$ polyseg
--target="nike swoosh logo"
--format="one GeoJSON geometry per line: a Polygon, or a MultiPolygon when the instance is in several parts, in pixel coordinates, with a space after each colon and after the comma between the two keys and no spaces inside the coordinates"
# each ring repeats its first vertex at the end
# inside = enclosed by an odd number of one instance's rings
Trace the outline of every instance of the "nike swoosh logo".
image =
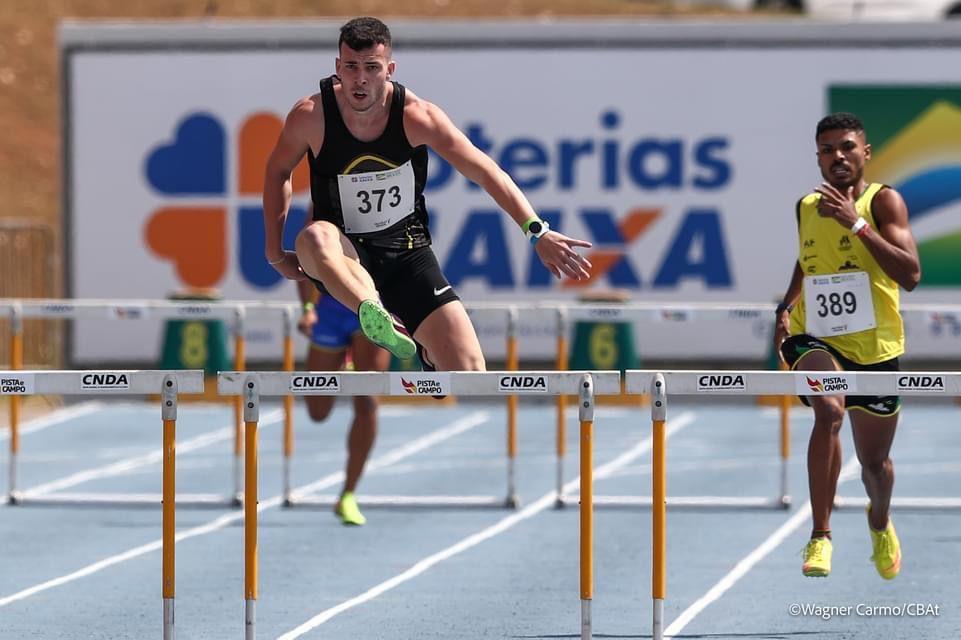
{"type": "Polygon", "coordinates": [[[448,285],[440,289],[434,288],[433,292],[435,296],[438,296],[442,294],[448,290],[451,289],[451,285],[448,285]]]}

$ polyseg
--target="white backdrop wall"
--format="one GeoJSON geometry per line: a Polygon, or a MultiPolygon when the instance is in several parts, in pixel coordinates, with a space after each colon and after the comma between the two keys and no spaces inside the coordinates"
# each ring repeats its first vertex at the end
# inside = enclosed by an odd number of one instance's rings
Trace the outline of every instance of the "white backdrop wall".
{"type": "MultiPolygon", "coordinates": [[[[595,243],[589,254],[603,272],[588,289],[553,282],[537,263],[522,234],[488,197],[433,156],[428,196],[436,252],[445,271],[464,301],[574,299],[588,291],[626,290],[634,301],[771,302],[784,291],[796,257],[794,202],[820,182],[814,154],[813,125],[830,107],[831,87],[961,87],[958,44],[879,47],[867,37],[849,42],[829,34],[823,41],[807,26],[790,27],[782,42],[756,24],[722,49],[706,45],[702,37],[661,25],[636,25],[636,35],[603,45],[603,25],[594,47],[561,34],[536,47],[522,36],[545,28],[532,22],[507,40],[491,25],[478,25],[473,34],[491,33],[465,49],[441,28],[405,24],[395,29],[396,80],[438,105],[521,184],[535,207],[563,232],[595,243]]],[[[295,299],[296,292],[264,263],[260,195],[255,187],[266,151],[262,140],[247,133],[280,121],[297,98],[315,91],[318,79],[333,72],[337,29],[325,23],[305,49],[302,26],[292,38],[269,26],[231,30],[73,25],[62,29],[65,94],[65,221],[69,230],[68,294],[80,298],[161,298],[194,285],[214,287],[227,299],[295,299]]],[[[765,323],[718,323],[711,326],[642,322],[636,331],[642,356],[693,359],[760,356],[767,348],[765,323]]],[[[76,321],[71,354],[73,362],[150,360],[158,355],[160,330],[156,323],[76,321]]],[[[961,233],[961,199],[949,200],[913,225],[920,241],[961,233]]],[[[958,333],[911,326],[911,353],[931,356],[960,353],[958,333]]],[[[533,317],[522,325],[524,356],[545,357],[553,352],[552,328],[533,317]]],[[[250,358],[277,358],[280,326],[251,324],[250,358]]],[[[502,323],[478,317],[478,328],[489,358],[503,355],[502,323]]],[[[901,299],[910,302],[960,302],[958,286],[919,289],[901,299]]],[[[961,139],[936,162],[961,166],[961,139]]],[[[898,184],[897,161],[887,159],[888,175],[870,177],[898,184]]],[[[951,103],[959,120],[937,120],[946,132],[961,122],[961,107],[951,103]]],[[[293,197],[300,214],[309,200],[302,188],[293,197]]]]}

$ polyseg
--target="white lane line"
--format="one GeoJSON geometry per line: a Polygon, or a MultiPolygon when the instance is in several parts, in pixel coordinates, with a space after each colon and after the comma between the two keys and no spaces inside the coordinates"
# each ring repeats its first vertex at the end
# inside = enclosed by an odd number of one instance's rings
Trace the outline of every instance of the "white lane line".
{"type": "MultiPolygon", "coordinates": [[[[100,401],[89,401],[72,406],[58,409],[50,413],[25,422],[18,427],[18,433],[22,436],[37,432],[58,424],[99,411],[105,408],[106,404],[100,401]]],[[[0,434],[0,442],[9,440],[10,436],[9,426],[6,426],[0,434]]]]}
{"type": "MultiPolygon", "coordinates": [[[[38,485],[23,491],[23,499],[40,496],[78,485],[89,481],[123,474],[140,467],[161,463],[163,458],[162,447],[149,453],[119,461],[103,467],[81,471],[57,480],[38,485]]],[[[176,452],[181,455],[234,437],[234,427],[230,425],[177,443],[176,452]]],[[[284,418],[280,409],[265,413],[260,422],[261,427],[278,423],[284,418]]]]}
{"type": "MultiPolygon", "coordinates": [[[[506,517],[494,524],[436,553],[422,559],[405,571],[371,588],[365,592],[320,613],[294,629],[278,637],[277,640],[292,640],[301,636],[349,609],[369,601],[423,573],[435,565],[475,546],[497,535],[530,518],[555,504],[556,492],[550,491],[520,511],[506,517]]],[[[652,447],[653,439],[649,437],[616,458],[594,470],[594,479],[602,479],[608,477],[620,468],[647,452],[652,447]]],[[[685,412],[669,422],[666,432],[668,437],[694,421],[695,413],[685,412]]],[[[579,476],[563,486],[562,493],[568,493],[578,488],[580,480],[579,476]]]]}
{"type": "MultiPolygon", "coordinates": [[[[721,458],[710,460],[703,459],[687,462],[672,462],[670,466],[671,473],[676,475],[683,472],[728,471],[747,468],[755,470],[764,467],[780,466],[781,461],[768,456],[763,457],[721,458]]],[[[639,476],[650,476],[653,471],[653,464],[639,464],[625,467],[616,474],[618,477],[639,476]]]]}
{"type": "MultiPolygon", "coordinates": [[[[775,549],[811,516],[811,504],[808,500],[804,505],[753,551],[739,561],[731,571],[720,580],[700,598],[679,615],[664,631],[664,638],[675,636],[683,630],[695,617],[732,587],[757,564],[775,549]]],[[[855,477],[860,466],[855,455],[842,467],[838,485],[855,477]]]]}
{"type": "MultiPolygon", "coordinates": [[[[393,464],[418,452],[433,446],[476,427],[490,420],[489,412],[479,411],[467,415],[457,420],[449,426],[442,428],[395,449],[369,462],[366,466],[368,472],[375,471],[393,464]]],[[[313,492],[325,488],[330,485],[324,479],[296,489],[291,492],[292,500],[309,494],[313,492]]],[[[343,472],[338,472],[337,479],[340,480],[343,476],[343,472]]]]}
{"type": "MultiPolygon", "coordinates": [[[[91,564],[71,573],[43,582],[0,599],[0,607],[4,606],[90,575],[107,568],[138,557],[148,553],[162,549],[162,538],[91,564]]],[[[485,411],[469,414],[448,425],[395,449],[371,461],[368,468],[377,468],[400,460],[486,422],[490,419],[489,414],[485,411]]],[[[221,516],[207,523],[183,531],[174,536],[177,542],[211,533],[228,526],[244,517],[243,510],[221,516]]],[[[342,482],[344,475],[344,471],[337,471],[309,484],[295,489],[295,494],[303,494],[329,487],[342,482]]],[[[265,500],[259,500],[258,512],[281,505],[283,496],[277,495],[265,500]]]]}

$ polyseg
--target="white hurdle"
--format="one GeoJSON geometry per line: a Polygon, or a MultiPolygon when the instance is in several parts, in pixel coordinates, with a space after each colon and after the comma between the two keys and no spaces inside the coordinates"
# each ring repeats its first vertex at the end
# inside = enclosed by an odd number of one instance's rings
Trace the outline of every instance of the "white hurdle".
{"type": "MultiPolygon", "coordinates": [[[[199,321],[220,320],[230,324],[234,340],[234,367],[239,370],[245,369],[245,318],[251,311],[278,317],[290,315],[291,304],[256,302],[184,301],[132,299],[123,300],[76,299],[0,299],[0,315],[8,315],[11,322],[10,341],[11,369],[18,370],[23,366],[23,318],[64,319],[93,318],[99,320],[139,321],[147,319],[160,320],[194,320],[199,321]]],[[[204,494],[185,494],[180,497],[180,506],[218,507],[223,506],[240,506],[242,491],[242,407],[238,402],[234,404],[233,489],[228,495],[204,494]]],[[[159,504],[159,495],[137,495],[115,496],[107,494],[58,492],[44,497],[43,502],[63,505],[136,506],[149,506],[159,504]]],[[[10,456],[15,462],[20,446],[18,431],[20,416],[19,399],[15,397],[11,399],[10,425],[10,456]]],[[[30,503],[37,502],[37,498],[27,494],[17,498],[16,468],[14,463],[10,471],[8,493],[9,500],[20,504],[26,500],[30,503]]]]}
{"type": "MultiPolygon", "coordinates": [[[[0,299],[0,317],[10,316],[10,369],[23,368],[23,318],[174,319],[223,319],[233,323],[235,370],[246,369],[244,328],[247,317],[266,314],[283,322],[283,370],[295,371],[294,342],[296,305],[287,302],[253,301],[210,302],[204,301],[60,299],[0,299]]],[[[580,304],[556,301],[539,303],[477,302],[465,304],[472,318],[485,313],[504,317],[507,346],[506,369],[518,369],[519,352],[518,323],[521,315],[548,312],[556,317],[556,371],[567,370],[567,333],[573,321],[615,322],[645,321],[675,323],[709,322],[722,319],[769,326],[774,304],[742,303],[649,302],[580,304]]],[[[770,497],[674,496],[671,506],[681,508],[787,508],[790,503],[787,482],[787,462],[789,455],[789,400],[780,403],[780,453],[781,479],[779,493],[770,497]]],[[[484,496],[465,504],[452,503],[454,507],[515,507],[518,503],[514,465],[516,454],[516,399],[507,397],[507,499],[484,496]]],[[[240,506],[242,479],[242,412],[240,404],[234,404],[234,452],[233,494],[227,496],[207,495],[185,496],[182,505],[216,506],[221,505],[240,506]]],[[[907,322],[928,324],[961,317],[961,304],[907,304],[900,309],[907,322]]],[[[285,505],[292,506],[290,475],[294,447],[293,396],[284,397],[283,458],[283,493],[285,505]]],[[[556,479],[558,507],[577,502],[577,496],[563,495],[563,467],[566,447],[565,396],[557,396],[556,479]]],[[[64,503],[149,504],[153,499],[139,496],[117,497],[106,495],[61,493],[64,503]]],[[[628,507],[651,505],[651,496],[594,496],[597,506],[628,507]]],[[[19,445],[17,426],[21,409],[18,398],[10,401],[11,451],[14,455],[19,445]]],[[[450,505],[446,496],[423,497],[421,503],[432,508],[450,505]]],[[[306,503],[330,504],[336,497],[307,499],[306,503]]],[[[847,506],[849,502],[840,498],[839,505],[847,506]]]]}
{"type": "MultiPolygon", "coordinates": [[[[245,473],[245,637],[250,640],[256,637],[257,563],[257,427],[261,397],[284,397],[292,393],[349,396],[363,395],[386,396],[430,395],[484,396],[529,395],[535,396],[578,395],[581,425],[581,495],[586,496],[581,508],[580,541],[581,638],[591,638],[591,603],[593,596],[593,506],[591,501],[593,473],[592,453],[594,406],[594,395],[618,395],[621,391],[620,372],[544,371],[456,372],[222,372],[218,378],[219,394],[243,397],[246,436],[245,473]]],[[[369,504],[368,498],[363,497],[364,504],[369,504]]]]}
{"type": "MultiPolygon", "coordinates": [[[[177,416],[177,397],[179,393],[202,393],[204,388],[204,372],[199,370],[179,371],[138,370],[82,371],[56,371],[17,370],[13,371],[0,371],[0,395],[20,396],[49,394],[114,396],[159,394],[163,427],[162,526],[162,568],[163,640],[173,640],[174,633],[175,564],[174,560],[175,540],[175,428],[177,416]]],[[[10,495],[11,504],[22,503],[22,497],[16,491],[10,495]]],[[[16,465],[16,458],[11,456],[11,479],[16,465]]]]}
{"type": "MultiPolygon", "coordinates": [[[[652,404],[652,420],[654,427],[654,449],[652,481],[652,595],[653,605],[652,636],[654,640],[663,640],[663,603],[666,597],[666,507],[672,503],[666,492],[666,444],[663,426],[666,416],[668,395],[791,395],[814,396],[841,395],[887,395],[961,397],[961,372],[882,372],[812,371],[665,371],[639,370],[626,372],[626,390],[632,394],[650,393],[655,400],[652,404]]],[[[916,509],[936,502],[930,499],[896,498],[892,502],[893,508],[913,504],[916,509]]],[[[938,508],[951,508],[959,500],[953,499],[939,503],[938,508]]]]}
{"type": "MultiPolygon", "coordinates": [[[[571,324],[581,321],[598,322],[631,322],[640,321],[681,324],[706,323],[725,320],[754,325],[773,326],[774,303],[650,302],[572,304],[567,302],[541,302],[523,305],[503,303],[472,303],[467,306],[472,313],[479,310],[506,310],[513,307],[522,313],[551,311],[556,314],[557,362],[555,369],[567,369],[567,333],[571,324]]],[[[788,462],[790,454],[790,397],[784,396],[778,406],[780,420],[778,442],[780,476],[778,488],[769,495],[743,497],[721,496],[673,496],[670,503],[672,509],[788,509],[791,503],[788,482],[788,462]]],[[[901,306],[901,313],[907,323],[923,325],[961,317],[961,304],[926,304],[906,303],[901,306]]],[[[563,465],[565,454],[565,398],[557,397],[557,456],[556,483],[558,508],[578,502],[577,495],[565,495],[562,489],[563,465]]],[[[627,508],[648,507],[652,505],[652,496],[599,496],[593,496],[597,507],[627,508]]],[[[839,498],[838,506],[862,506],[864,501],[839,498]]],[[[924,508],[924,500],[917,499],[918,508],[924,508]]],[[[938,504],[953,504],[950,499],[938,504]]]]}
{"type": "MultiPolygon", "coordinates": [[[[765,304],[667,303],[637,302],[633,303],[610,303],[572,306],[560,309],[557,330],[559,342],[568,324],[585,321],[602,322],[631,322],[641,320],[682,323],[734,320],[747,323],[766,321],[773,316],[774,305],[765,304]]],[[[780,482],[777,493],[767,496],[748,496],[742,497],[713,495],[675,496],[669,501],[672,509],[694,510],[699,509],[715,510],[720,509],[788,509],[791,501],[788,489],[788,404],[782,403],[780,410],[781,425],[779,447],[780,482]]],[[[650,508],[655,501],[652,495],[594,495],[594,502],[597,507],[618,508],[650,508]]],[[[559,443],[557,462],[557,493],[556,506],[560,508],[578,503],[580,496],[565,494],[562,489],[563,446],[559,443]]]]}
{"type": "MultiPolygon", "coordinates": [[[[505,434],[506,476],[506,497],[491,495],[458,496],[452,495],[398,496],[364,496],[365,506],[376,508],[385,507],[419,508],[490,509],[516,508],[521,504],[517,489],[516,458],[518,453],[517,434],[517,395],[507,395],[506,400],[506,430],[505,434]]],[[[293,413],[293,400],[295,395],[309,395],[311,391],[302,392],[294,390],[284,397],[285,418],[283,448],[283,506],[288,507],[331,507],[340,497],[336,495],[305,495],[293,492],[291,480],[292,462],[294,446],[293,413]]],[[[503,318],[506,341],[506,369],[511,372],[517,372],[519,368],[519,342],[517,334],[518,307],[512,304],[484,305],[476,307],[468,303],[467,310],[473,319],[479,314],[503,318]]],[[[294,316],[285,318],[284,371],[294,372],[294,361],[291,338],[296,322],[294,316]]],[[[419,375],[420,371],[409,371],[406,375],[419,375]]],[[[564,396],[558,395],[559,402],[564,396]]]]}

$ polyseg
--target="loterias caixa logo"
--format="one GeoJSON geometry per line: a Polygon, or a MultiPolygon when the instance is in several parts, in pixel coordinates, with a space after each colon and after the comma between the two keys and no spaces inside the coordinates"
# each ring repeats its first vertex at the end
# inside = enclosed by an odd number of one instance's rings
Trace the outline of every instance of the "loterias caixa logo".
{"type": "MultiPolygon", "coordinates": [[[[246,283],[259,288],[270,288],[283,279],[266,261],[264,254],[264,234],[262,200],[264,165],[282,127],[281,117],[271,113],[255,113],[243,118],[235,137],[230,138],[222,120],[210,113],[193,112],[176,124],[172,139],[162,141],[147,152],[144,168],[145,178],[152,190],[162,195],[164,202],[148,216],[144,231],[145,244],[159,258],[171,262],[180,281],[190,287],[205,288],[219,285],[228,272],[231,254],[235,255],[240,274],[246,283]],[[236,225],[230,224],[235,214],[236,225]],[[227,173],[233,167],[233,177],[227,173]]],[[[285,230],[284,245],[290,249],[306,215],[306,196],[309,185],[307,166],[303,160],[293,174],[294,195],[301,203],[292,205],[285,230]]]]}
{"type": "MultiPolygon", "coordinates": [[[[626,115],[610,109],[552,137],[496,138],[491,121],[467,121],[464,133],[498,162],[537,203],[543,199],[552,204],[538,210],[554,229],[570,233],[573,226],[596,246],[587,254],[594,266],[591,281],[558,284],[532,251],[512,259],[508,239],[513,234],[502,213],[487,204],[475,205],[477,186],[459,176],[448,163],[432,153],[425,191],[429,196],[432,223],[445,218],[452,220],[450,250],[442,257],[442,268],[454,287],[472,280],[493,289],[584,287],[599,281],[624,289],[672,290],[691,280],[709,289],[728,290],[734,286],[733,265],[727,246],[721,196],[733,186],[732,138],[726,135],[649,134],[644,136],[618,135],[626,115]],[[658,257],[653,265],[640,267],[630,253],[655,224],[667,228],[665,246],[645,252],[658,257]],[[668,211],[664,206],[645,203],[679,191],[691,194],[692,201],[668,211]],[[630,200],[615,207],[595,199],[598,187],[604,197],[623,191],[630,200]],[[563,194],[564,206],[557,204],[557,194],[563,194]]],[[[212,112],[190,111],[172,122],[169,130],[144,152],[144,182],[163,202],[149,214],[144,229],[144,243],[155,257],[170,264],[181,284],[199,288],[219,286],[235,269],[242,283],[263,290],[276,286],[282,279],[265,261],[261,196],[265,162],[282,126],[281,115],[261,111],[244,116],[236,127],[212,112]]],[[[285,231],[284,244],[290,249],[305,217],[310,184],[305,161],[294,171],[294,199],[285,231]]]]}
{"type": "Polygon", "coordinates": [[[857,114],[864,123],[874,153],[866,169],[867,180],[888,184],[897,189],[906,200],[913,232],[917,239],[922,266],[921,286],[961,287],[961,271],[958,267],[958,257],[961,253],[961,85],[855,85],[846,84],[829,87],[829,111],[847,111],[857,114]]]}

